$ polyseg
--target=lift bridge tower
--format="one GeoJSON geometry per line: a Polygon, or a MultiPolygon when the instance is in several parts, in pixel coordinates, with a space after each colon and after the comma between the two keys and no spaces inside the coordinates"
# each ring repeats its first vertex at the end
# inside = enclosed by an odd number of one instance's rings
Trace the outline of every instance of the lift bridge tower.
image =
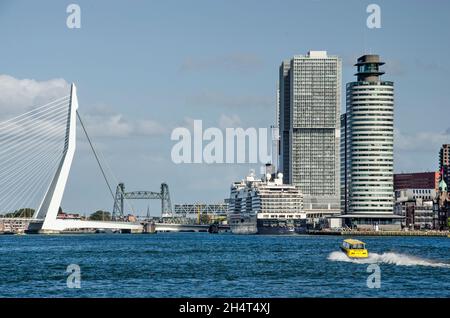
{"type": "Polygon", "coordinates": [[[162,183],[160,192],[145,191],[141,191],[125,192],[125,187],[124,183],[120,183],[117,185],[112,216],[112,219],[115,220],[121,219],[124,215],[124,200],[134,200],[138,199],[157,200],[161,200],[161,217],[173,217],[171,201],[168,186],[166,183],[162,183]]]}

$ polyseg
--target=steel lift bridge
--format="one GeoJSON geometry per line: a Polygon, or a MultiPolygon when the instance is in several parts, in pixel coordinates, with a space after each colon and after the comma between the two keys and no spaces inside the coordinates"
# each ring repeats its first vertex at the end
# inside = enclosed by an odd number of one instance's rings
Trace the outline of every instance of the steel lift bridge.
{"type": "Polygon", "coordinates": [[[117,185],[112,216],[112,220],[119,220],[123,219],[124,215],[124,200],[140,200],[144,199],[151,200],[161,200],[161,217],[171,217],[173,216],[171,203],[168,184],[162,182],[160,192],[145,191],[141,191],[125,192],[125,187],[124,183],[120,183],[117,185]]]}
{"type": "Polygon", "coordinates": [[[99,163],[98,158],[77,111],[78,105],[76,86],[72,83],[70,94],[38,107],[33,107],[25,113],[0,123],[0,180],[2,184],[0,188],[0,214],[7,214],[30,208],[35,211],[30,221],[29,232],[44,233],[58,233],[66,230],[89,229],[106,229],[136,231],[142,231],[142,224],[129,222],[97,221],[58,218],[58,214],[75,151],[76,145],[77,119],[78,118],[99,163]]]}

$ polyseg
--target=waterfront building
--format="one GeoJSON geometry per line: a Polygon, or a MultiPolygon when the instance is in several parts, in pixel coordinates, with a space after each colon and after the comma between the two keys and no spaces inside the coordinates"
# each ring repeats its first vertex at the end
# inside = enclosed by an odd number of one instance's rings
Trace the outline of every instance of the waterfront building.
{"type": "Polygon", "coordinates": [[[426,172],[408,173],[404,173],[394,174],[394,191],[405,189],[431,189],[438,190],[438,186],[440,179],[440,174],[437,170],[436,172],[426,172]]]}
{"type": "Polygon", "coordinates": [[[344,173],[342,183],[344,194],[343,217],[347,226],[362,228],[399,229],[401,216],[394,215],[393,162],[394,127],[394,83],[390,81],[382,81],[379,77],[385,73],[379,69],[382,63],[377,55],[365,55],[360,57],[355,65],[357,69],[357,81],[348,83],[346,87],[346,129],[341,131],[346,143],[346,149],[341,151],[342,159],[346,161],[344,166],[348,170],[344,173]]]}
{"type": "Polygon", "coordinates": [[[311,51],[306,55],[298,55],[288,60],[283,61],[279,69],[279,99],[280,157],[280,167],[284,177],[284,183],[295,185],[303,194],[305,212],[309,215],[320,218],[340,213],[340,173],[339,152],[341,89],[341,60],[336,56],[329,56],[326,51],[311,51]]]}
{"type": "Polygon", "coordinates": [[[30,218],[14,218],[0,217],[0,234],[23,234],[27,230],[31,220],[30,218]]]}
{"type": "Polygon", "coordinates": [[[402,221],[402,226],[414,229],[426,229],[437,228],[438,218],[438,214],[434,206],[434,202],[438,193],[440,174],[439,172],[417,172],[415,173],[406,173],[394,174],[394,185],[395,197],[394,214],[405,217],[402,221]]]}
{"type": "Polygon", "coordinates": [[[433,210],[433,204],[437,194],[436,188],[426,188],[424,189],[396,189],[395,194],[395,203],[394,210],[395,214],[404,217],[402,221],[402,226],[413,229],[430,229],[435,228],[438,217],[437,213],[433,210]]]}
{"type": "Polygon", "coordinates": [[[302,232],[306,230],[306,215],[303,210],[303,199],[301,191],[294,185],[283,184],[283,176],[281,173],[277,174],[267,174],[262,178],[257,178],[252,171],[246,178],[239,182],[234,182],[231,187],[230,192],[228,218],[228,222],[233,233],[240,234],[288,234],[302,232]]]}

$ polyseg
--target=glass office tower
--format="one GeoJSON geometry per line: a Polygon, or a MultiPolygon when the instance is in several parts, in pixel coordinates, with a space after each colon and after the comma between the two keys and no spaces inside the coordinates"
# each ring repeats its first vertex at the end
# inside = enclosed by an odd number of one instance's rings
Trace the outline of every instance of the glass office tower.
{"type": "Polygon", "coordinates": [[[280,126],[281,148],[280,163],[284,178],[284,182],[298,186],[304,196],[304,209],[312,217],[320,217],[340,212],[340,159],[339,141],[340,137],[341,61],[337,56],[328,56],[326,51],[311,51],[307,55],[295,56],[291,60],[286,60],[281,64],[279,73],[280,119],[280,126]]]}

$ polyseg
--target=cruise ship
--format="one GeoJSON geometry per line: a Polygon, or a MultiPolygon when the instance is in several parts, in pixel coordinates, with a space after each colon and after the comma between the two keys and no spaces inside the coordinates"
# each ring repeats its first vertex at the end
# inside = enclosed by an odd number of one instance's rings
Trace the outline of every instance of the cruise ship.
{"type": "Polygon", "coordinates": [[[249,175],[243,180],[239,182],[234,182],[231,187],[229,203],[228,220],[232,233],[237,234],[295,234],[306,232],[306,215],[303,211],[303,199],[301,191],[292,185],[283,184],[283,177],[282,173],[274,174],[267,173],[263,178],[257,178],[252,170],[249,175]]]}

